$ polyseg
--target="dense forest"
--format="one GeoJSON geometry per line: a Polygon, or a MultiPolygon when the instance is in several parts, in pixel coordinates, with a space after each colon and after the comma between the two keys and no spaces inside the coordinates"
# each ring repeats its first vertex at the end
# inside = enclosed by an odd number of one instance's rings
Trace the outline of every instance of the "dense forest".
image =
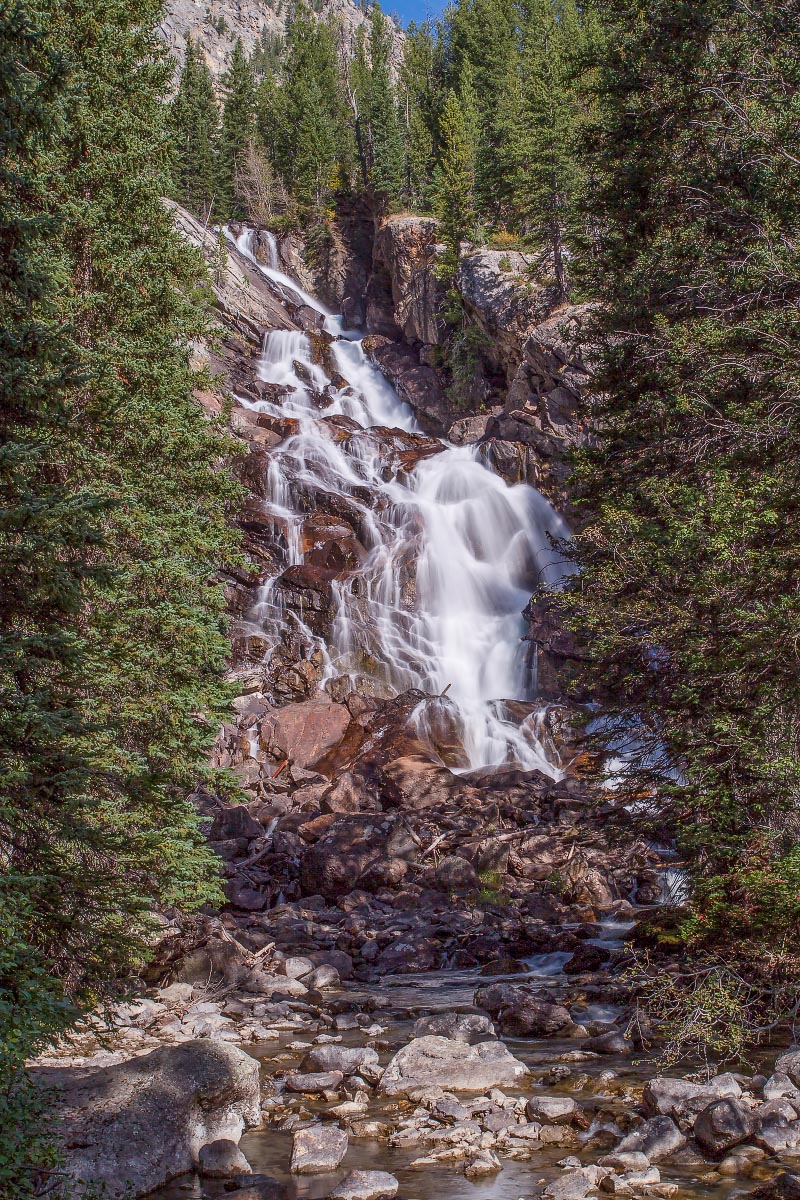
{"type": "Polygon", "coordinates": [[[795,1011],[800,923],[800,535],[798,531],[800,339],[800,3],[770,0],[754,9],[742,0],[457,0],[438,21],[408,27],[398,63],[387,18],[376,5],[348,55],[336,26],[297,3],[282,41],[265,38],[250,59],[238,44],[219,89],[191,41],[180,78],[158,39],[159,0],[0,0],[2,367],[0,371],[0,1195],[37,1195],[50,1155],[36,1122],[42,1100],[25,1082],[25,1063],[87,1011],[113,998],[146,957],[156,908],[195,908],[219,900],[218,871],[188,796],[200,783],[232,790],[230,778],[211,779],[207,752],[231,698],[222,578],[241,560],[229,518],[241,492],[228,466],[241,447],[196,406],[192,345],[207,332],[209,286],[201,256],[176,238],[161,197],[169,194],[210,226],[240,219],[321,242],[338,213],[358,197],[376,217],[407,211],[439,219],[447,349],[443,368],[455,393],[482,349],[452,281],[466,246],[529,250],[558,307],[591,300],[581,338],[594,374],[582,417],[593,432],[570,466],[579,525],[562,551],[578,568],[548,600],[583,646],[574,695],[591,699],[587,733],[598,762],[614,748],[614,787],[628,794],[620,835],[673,844],[688,870],[688,901],[659,933],[694,958],[688,986],[701,1024],[714,1004],[730,1018],[734,1046],[795,1011]]]}

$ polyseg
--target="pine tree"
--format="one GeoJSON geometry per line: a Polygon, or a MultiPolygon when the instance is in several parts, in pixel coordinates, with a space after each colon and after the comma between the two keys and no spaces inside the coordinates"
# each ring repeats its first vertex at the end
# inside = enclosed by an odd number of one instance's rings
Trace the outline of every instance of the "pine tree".
{"type": "Polygon", "coordinates": [[[334,37],[330,27],[310,14],[299,5],[287,27],[287,53],[279,79],[265,81],[260,93],[259,130],[271,160],[291,192],[301,204],[320,210],[342,181],[342,161],[348,157],[348,143],[334,37]]]}
{"type": "Polygon", "coordinates": [[[479,117],[469,61],[465,59],[457,91],[449,89],[445,98],[440,124],[441,153],[434,180],[434,194],[436,210],[442,225],[442,235],[452,259],[457,264],[461,242],[473,228],[477,216],[476,197],[476,163],[479,132],[479,117]]]}
{"type": "Polygon", "coordinates": [[[404,183],[405,202],[411,209],[425,211],[431,203],[431,187],[435,163],[435,153],[443,86],[441,57],[430,23],[425,23],[418,27],[411,23],[406,31],[400,75],[401,94],[400,108],[405,127],[406,153],[406,177],[404,183]]]}
{"type": "MultiPolygon", "coordinates": [[[[35,1164],[40,1145],[24,1132],[25,1111],[12,1075],[24,1057],[83,1009],[111,995],[147,955],[155,905],[195,905],[219,897],[215,862],[203,842],[189,792],[208,773],[207,756],[215,725],[226,711],[224,601],[217,579],[234,552],[225,514],[239,492],[219,463],[235,448],[195,405],[191,346],[206,328],[202,260],[178,239],[160,199],[167,180],[166,96],[172,68],[153,30],[160,12],[156,3],[111,0],[99,12],[73,0],[48,0],[35,6],[42,30],[32,32],[10,7],[5,6],[0,134],[6,151],[0,178],[3,238],[3,447],[0,456],[0,581],[4,585],[0,613],[0,838],[2,842],[0,984],[4,1120],[0,1183],[21,1159],[35,1164]],[[50,87],[59,60],[68,84],[50,87]]],[[[13,1194],[24,1195],[29,1177],[19,1168],[13,1194]]]]}
{"type": "Polygon", "coordinates": [[[245,216],[245,200],[239,182],[240,165],[246,155],[248,146],[255,132],[256,99],[253,72],[240,40],[236,40],[229,68],[223,77],[222,84],[225,95],[219,144],[217,183],[219,195],[219,208],[225,218],[245,216]]]}
{"type": "Polygon", "coordinates": [[[586,266],[586,288],[601,297],[591,348],[598,365],[592,408],[598,445],[584,453],[578,470],[588,515],[572,552],[582,569],[569,586],[565,606],[588,636],[593,680],[603,687],[609,728],[629,744],[634,820],[674,834],[688,866],[695,920],[683,931],[700,943],[724,943],[729,959],[751,956],[751,969],[760,973],[766,946],[775,961],[792,950],[800,924],[800,842],[796,830],[800,777],[800,679],[794,649],[800,635],[800,540],[795,519],[800,470],[800,307],[798,242],[800,174],[796,140],[796,97],[800,88],[800,9],[795,1],[751,6],[737,0],[677,6],[664,0],[606,0],[603,9],[614,33],[597,71],[600,118],[585,140],[591,181],[587,210],[601,232],[586,266]]]}
{"type": "Polygon", "coordinates": [[[219,126],[219,113],[210,72],[204,59],[190,38],[187,43],[186,58],[177,94],[171,105],[170,124],[174,147],[172,168],[175,198],[188,209],[205,220],[211,212],[217,190],[217,168],[216,161],[219,126]]]}
{"type": "Polygon", "coordinates": [[[367,87],[367,107],[371,154],[370,183],[382,206],[395,207],[399,205],[405,178],[405,147],[395,91],[391,76],[392,37],[389,23],[377,4],[372,9],[370,20],[369,57],[370,64],[367,87]]]}
{"type": "Polygon", "coordinates": [[[583,44],[581,19],[574,0],[529,0],[521,33],[522,49],[514,61],[496,126],[503,131],[498,151],[518,228],[535,246],[544,246],[552,258],[557,296],[562,303],[568,298],[567,245],[576,238],[580,221],[578,202],[582,183],[579,135],[581,112],[576,66],[583,44]]]}
{"type": "Polygon", "coordinates": [[[451,88],[458,89],[465,63],[469,65],[477,107],[479,139],[475,150],[476,196],[480,215],[489,218],[497,218],[507,197],[504,174],[497,154],[503,137],[498,122],[510,63],[515,57],[518,41],[518,23],[514,0],[460,0],[448,11],[442,31],[449,57],[449,81],[451,88]]]}
{"type": "Polygon", "coordinates": [[[49,963],[50,903],[74,892],[75,878],[65,878],[61,866],[78,842],[86,856],[104,849],[102,837],[83,828],[89,814],[83,795],[97,770],[84,743],[88,732],[80,708],[85,651],[80,627],[86,581],[100,575],[95,561],[102,504],[89,488],[73,488],[65,476],[63,441],[69,417],[66,397],[78,374],[71,341],[48,299],[55,285],[47,242],[58,232],[57,218],[42,218],[43,158],[62,127],[65,80],[64,66],[23,4],[1,0],[0,11],[0,455],[0,923],[0,1195],[33,1196],[38,1182],[29,1166],[50,1163],[39,1096],[24,1078],[25,1061],[68,1026],[76,1013],[49,963]]]}

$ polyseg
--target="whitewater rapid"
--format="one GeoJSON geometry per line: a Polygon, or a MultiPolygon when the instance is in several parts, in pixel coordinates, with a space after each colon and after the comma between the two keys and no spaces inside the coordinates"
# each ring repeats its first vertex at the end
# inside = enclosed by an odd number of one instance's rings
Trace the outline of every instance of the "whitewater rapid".
{"type": "MultiPolygon", "coordinates": [[[[564,522],[540,493],[526,484],[508,485],[479,459],[477,449],[442,442],[443,450],[418,462],[409,472],[388,468],[386,456],[392,430],[421,434],[412,410],[366,356],[358,333],[344,331],[342,320],[280,270],[275,239],[268,235],[269,261],[265,266],[252,253],[252,230],[229,238],[262,275],[323,316],[338,379],[316,361],[309,336],[298,331],[270,331],[265,338],[258,373],[262,381],[288,389],[278,403],[239,401],[247,407],[299,422],[296,430],[271,453],[268,507],[286,533],[286,566],[303,563],[300,528],[309,515],[309,498],[324,494],[332,500],[330,510],[356,513],[362,556],[356,569],[333,583],[336,613],[330,638],[325,642],[304,627],[305,639],[317,644],[324,661],[323,683],[341,675],[370,675],[394,693],[414,688],[435,696],[445,693],[458,709],[468,769],[512,763],[559,777],[562,771],[540,740],[537,712],[522,721],[510,719],[502,701],[533,701],[534,679],[522,613],[537,582],[557,583],[565,571],[549,540],[569,534],[564,522]],[[334,437],[330,417],[345,418],[346,437],[334,437]]],[[[255,618],[274,640],[286,617],[272,579],[261,590],[255,618]]]]}

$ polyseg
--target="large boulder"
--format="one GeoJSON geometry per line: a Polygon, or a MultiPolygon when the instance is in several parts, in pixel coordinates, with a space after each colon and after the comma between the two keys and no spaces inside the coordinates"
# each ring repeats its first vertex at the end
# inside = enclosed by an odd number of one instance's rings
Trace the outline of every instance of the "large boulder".
{"type": "Polygon", "coordinates": [[[527,996],[502,1008],[496,1018],[502,1035],[513,1037],[548,1037],[555,1036],[571,1028],[573,1024],[570,1013],[564,1006],[536,996],[527,996]]]}
{"type": "Polygon", "coordinates": [[[719,1156],[732,1147],[750,1138],[754,1131],[755,1123],[751,1114],[740,1102],[730,1097],[712,1102],[697,1117],[694,1127],[694,1137],[703,1150],[714,1156],[719,1156]]]}
{"type": "Polygon", "coordinates": [[[52,1091],[52,1102],[66,1173],[86,1190],[93,1189],[108,1197],[140,1197],[172,1179],[198,1167],[201,1148],[222,1140],[237,1144],[245,1128],[261,1123],[258,1061],[230,1044],[208,1040],[193,1040],[174,1047],[164,1047],[128,1062],[98,1069],[62,1067],[35,1070],[34,1079],[52,1091]]]}
{"type": "Polygon", "coordinates": [[[435,1036],[444,1037],[454,1041],[469,1044],[490,1040],[495,1037],[494,1027],[490,1019],[485,1015],[476,1013],[459,1013],[448,1011],[421,1017],[417,1020],[413,1028],[413,1037],[435,1036]]]}
{"type": "Polygon", "coordinates": [[[413,1040],[392,1058],[384,1071],[379,1090],[386,1095],[407,1095],[418,1087],[440,1086],[449,1090],[481,1092],[493,1087],[517,1086],[528,1076],[528,1069],[499,1041],[490,1041],[468,1046],[445,1037],[425,1036],[413,1040]]]}
{"type": "Polygon", "coordinates": [[[664,1115],[659,1115],[649,1119],[623,1139],[616,1149],[615,1154],[643,1153],[650,1162],[658,1162],[683,1148],[687,1140],[671,1117],[664,1115]]]}

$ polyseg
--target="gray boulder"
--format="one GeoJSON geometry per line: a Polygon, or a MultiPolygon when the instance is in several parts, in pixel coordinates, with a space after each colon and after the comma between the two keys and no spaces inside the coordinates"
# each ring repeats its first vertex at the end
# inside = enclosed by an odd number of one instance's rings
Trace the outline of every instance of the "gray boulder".
{"type": "Polygon", "coordinates": [[[334,1125],[317,1124],[303,1129],[299,1129],[294,1135],[290,1167],[291,1172],[298,1174],[317,1174],[335,1170],[343,1160],[348,1148],[348,1136],[345,1131],[334,1125]]]}
{"type": "Polygon", "coordinates": [[[213,1178],[233,1178],[243,1175],[251,1175],[251,1168],[246,1158],[236,1143],[228,1139],[221,1139],[201,1147],[198,1156],[198,1170],[201,1175],[213,1178]]]}
{"type": "Polygon", "coordinates": [[[686,1145],[687,1139],[672,1119],[665,1115],[658,1115],[644,1122],[641,1126],[625,1137],[616,1149],[615,1154],[642,1153],[650,1162],[657,1162],[675,1153],[686,1145]]]}
{"type": "Polygon", "coordinates": [[[734,1146],[749,1139],[754,1131],[755,1123],[751,1114],[735,1098],[724,1098],[710,1103],[698,1116],[694,1125],[694,1136],[702,1150],[714,1156],[718,1156],[734,1146]]]}
{"type": "Polygon", "coordinates": [[[543,1037],[554,1036],[572,1027],[573,1022],[570,1013],[565,1007],[534,996],[528,996],[501,1009],[497,1019],[500,1030],[504,1035],[512,1037],[543,1037]]]}
{"type": "Polygon", "coordinates": [[[781,1055],[775,1062],[774,1071],[782,1074],[788,1076],[794,1085],[800,1087],[800,1049],[794,1048],[781,1055]]]}
{"type": "Polygon", "coordinates": [[[345,1077],[365,1070],[374,1071],[378,1064],[378,1054],[371,1048],[346,1047],[334,1044],[313,1047],[305,1057],[302,1064],[304,1070],[315,1072],[340,1072],[345,1077]]]}
{"type": "Polygon", "coordinates": [[[425,1036],[439,1036],[467,1044],[489,1040],[495,1037],[494,1027],[490,1019],[483,1014],[476,1014],[448,1012],[443,1012],[419,1018],[413,1027],[413,1038],[419,1038],[425,1036]]]}
{"type": "Polygon", "coordinates": [[[438,1086],[455,1091],[483,1092],[493,1087],[516,1086],[528,1076],[528,1069],[498,1041],[484,1042],[474,1046],[468,1046],[444,1037],[426,1036],[412,1040],[391,1059],[383,1074],[379,1090],[387,1095],[407,1095],[417,1087],[438,1086]]]}
{"type": "Polygon", "coordinates": [[[353,1170],[345,1176],[330,1194],[329,1200],[389,1200],[396,1195],[399,1185],[397,1178],[387,1172],[353,1170]]]}
{"type": "Polygon", "coordinates": [[[527,1102],[525,1110],[528,1120],[546,1123],[570,1123],[574,1114],[577,1110],[576,1101],[570,1097],[542,1095],[531,1097],[527,1102]]]}
{"type": "Polygon", "coordinates": [[[296,1093],[315,1094],[338,1089],[343,1081],[343,1075],[341,1071],[295,1073],[288,1076],[284,1085],[288,1091],[296,1093]]]}
{"type": "Polygon", "coordinates": [[[36,1070],[35,1080],[52,1091],[52,1109],[60,1132],[66,1172],[88,1190],[94,1189],[108,1197],[139,1197],[198,1166],[202,1148],[218,1141],[238,1142],[245,1128],[261,1123],[258,1062],[230,1043],[195,1039],[173,1047],[164,1047],[125,1063],[93,1070],[62,1067],[36,1070]]]}
{"type": "Polygon", "coordinates": [[[657,1077],[647,1082],[644,1089],[642,1101],[645,1112],[649,1115],[671,1115],[688,1102],[706,1094],[704,1086],[679,1078],[657,1077]]]}

